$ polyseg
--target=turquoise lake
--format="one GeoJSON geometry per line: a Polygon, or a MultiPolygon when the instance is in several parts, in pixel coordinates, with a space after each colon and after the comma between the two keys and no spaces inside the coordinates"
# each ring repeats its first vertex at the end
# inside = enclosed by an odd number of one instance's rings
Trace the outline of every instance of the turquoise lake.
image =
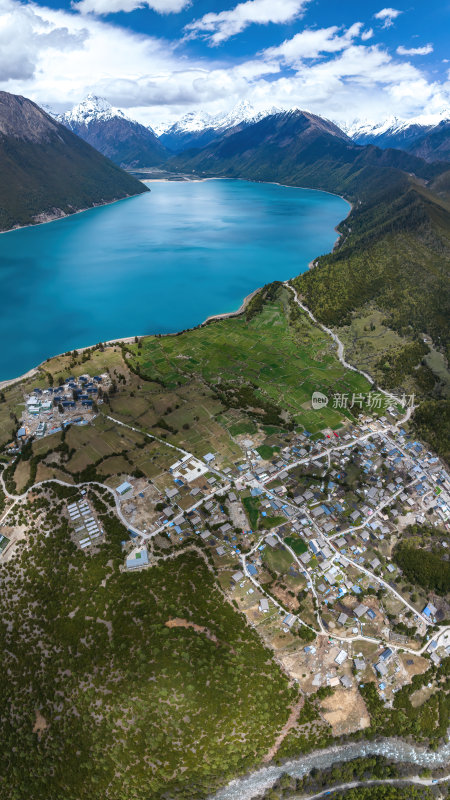
{"type": "Polygon", "coordinates": [[[350,206],[342,198],[318,191],[230,180],[212,180],[201,182],[152,182],[150,193],[84,212],[61,220],[0,235],[0,274],[2,305],[0,334],[3,345],[0,355],[0,380],[16,377],[52,355],[115,338],[153,333],[170,333],[192,327],[212,315],[237,310],[246,294],[273,280],[285,280],[305,271],[312,259],[331,250],[336,239],[335,225],[347,215],[350,206]]]}

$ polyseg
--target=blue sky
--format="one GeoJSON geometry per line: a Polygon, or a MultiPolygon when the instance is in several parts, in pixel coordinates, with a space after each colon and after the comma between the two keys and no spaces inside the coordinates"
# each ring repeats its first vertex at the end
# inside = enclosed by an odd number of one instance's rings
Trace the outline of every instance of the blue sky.
{"type": "Polygon", "coordinates": [[[322,0],[251,0],[220,2],[205,0],[52,0],[31,3],[15,0],[0,0],[0,89],[20,93],[57,110],[65,110],[81,100],[89,92],[97,93],[141,121],[153,125],[200,109],[212,114],[226,112],[241,100],[247,100],[258,109],[269,107],[303,107],[344,124],[358,118],[379,122],[392,115],[403,118],[441,114],[449,105],[450,88],[449,69],[450,0],[421,2],[397,2],[391,7],[378,2],[322,0]]]}

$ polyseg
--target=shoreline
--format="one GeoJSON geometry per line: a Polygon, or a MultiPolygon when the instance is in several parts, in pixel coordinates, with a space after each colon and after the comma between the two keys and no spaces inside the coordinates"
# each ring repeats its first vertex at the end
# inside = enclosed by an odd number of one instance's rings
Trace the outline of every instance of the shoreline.
{"type": "Polygon", "coordinates": [[[283,188],[294,189],[302,189],[308,191],[325,193],[334,197],[338,197],[346,202],[350,207],[350,211],[353,210],[353,204],[344,196],[328,190],[302,186],[291,184],[284,184],[277,181],[268,181],[237,177],[219,176],[194,177],[180,173],[173,173],[173,175],[179,177],[168,178],[170,177],[138,178],[142,183],[173,182],[203,182],[215,180],[227,180],[278,186],[283,188]]]}
{"type": "MultiPolygon", "coordinates": [[[[208,324],[209,322],[228,318],[237,316],[242,314],[246,309],[248,305],[253,298],[264,287],[259,287],[246,296],[245,296],[240,306],[236,311],[228,312],[224,312],[219,314],[208,316],[200,325],[195,327],[202,327],[208,324]]],[[[175,335],[173,334],[167,334],[170,335],[175,335]]]]}
{"type": "MultiPolygon", "coordinates": [[[[55,358],[60,358],[69,352],[72,353],[75,349],[79,354],[91,349],[97,345],[95,344],[82,347],[56,354],[49,357],[39,364],[20,376],[11,379],[7,379],[0,381],[0,390],[25,380],[38,374],[40,370],[45,370],[45,366],[47,362],[55,358]]],[[[105,346],[110,346],[124,342],[134,342],[136,336],[130,336],[101,342],[105,346]]]]}
{"type": "MultiPolygon", "coordinates": [[[[205,326],[211,322],[237,316],[243,314],[248,305],[255,295],[263,288],[259,287],[246,296],[237,310],[209,316],[202,322],[183,331],[163,334],[160,336],[176,336],[183,332],[192,331],[205,326]]],[[[0,381],[0,391],[10,386],[32,377],[38,374],[40,370],[45,370],[46,363],[50,360],[64,356],[68,352],[74,352],[71,350],[53,355],[28,371],[20,376],[13,378],[0,381]]],[[[134,343],[136,338],[140,339],[157,335],[155,334],[146,334],[138,335],[136,334],[131,336],[117,338],[101,342],[106,347],[110,347],[124,343],[134,343]]],[[[82,347],[74,348],[79,354],[91,349],[99,342],[82,347]]]]}
{"type": "MultiPolygon", "coordinates": [[[[102,203],[97,203],[91,206],[68,213],[46,219],[39,222],[31,223],[24,225],[19,225],[9,229],[0,231],[0,235],[11,233],[30,228],[34,228],[51,223],[53,223],[64,220],[89,211],[111,205],[134,197],[138,197],[146,192],[142,192],[132,195],[126,195],[126,196],[102,203]]],[[[148,192],[152,192],[149,188],[148,192]]]]}
{"type": "MultiPolygon", "coordinates": [[[[354,206],[343,196],[324,190],[285,184],[274,181],[260,181],[243,178],[230,178],[226,176],[193,177],[187,176],[179,179],[183,182],[202,182],[216,180],[236,180],[244,182],[266,184],[291,189],[301,189],[314,192],[323,192],[344,200],[350,207],[348,214],[343,218],[342,222],[347,219],[354,206]]],[[[85,212],[135,197],[140,197],[140,193],[91,206],[60,217],[56,217],[37,223],[21,226],[4,231],[0,231],[0,235],[21,230],[60,221],[85,212]]],[[[194,330],[217,320],[238,316],[242,314],[251,300],[263,287],[259,287],[243,298],[240,306],[237,310],[208,316],[204,321],[186,330],[194,330]]],[[[64,352],[50,356],[42,362],[21,375],[10,379],[0,380],[0,391],[36,375],[44,368],[47,361],[63,356],[64,352]]],[[[156,334],[137,334],[132,336],[122,337],[102,342],[106,347],[116,344],[134,342],[136,335],[138,339],[156,334]]],[[[161,178],[139,179],[142,183],[175,182],[166,177],[161,178]]],[[[85,352],[95,346],[95,344],[72,348],[79,353],[85,352]]],[[[342,235],[335,225],[334,229],[338,235],[330,252],[333,252],[342,235]]],[[[321,256],[316,256],[309,263],[304,271],[315,268],[315,260],[321,256]]],[[[179,331],[162,335],[166,336],[174,336],[185,331],[179,331]]],[[[292,276],[289,281],[298,276],[292,276]]]]}

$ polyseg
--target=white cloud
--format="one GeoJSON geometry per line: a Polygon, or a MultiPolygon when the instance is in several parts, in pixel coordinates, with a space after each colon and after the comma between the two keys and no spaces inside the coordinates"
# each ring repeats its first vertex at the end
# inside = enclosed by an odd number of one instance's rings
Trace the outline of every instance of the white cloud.
{"type": "Polygon", "coordinates": [[[212,45],[217,45],[242,31],[251,24],[288,23],[299,17],[310,0],[248,0],[239,4],[232,9],[216,13],[207,13],[203,17],[188,24],[185,28],[188,38],[203,37],[207,38],[212,45]]]}
{"type": "Polygon", "coordinates": [[[17,4],[10,0],[0,0],[0,82],[7,82],[13,80],[25,80],[33,78],[41,49],[66,52],[72,49],[79,49],[84,47],[84,43],[88,37],[88,30],[82,26],[75,32],[70,32],[67,26],[51,26],[38,12],[37,7],[17,4]]]}
{"type": "Polygon", "coordinates": [[[80,2],[72,2],[72,7],[76,10],[82,13],[92,13],[98,15],[102,15],[120,12],[130,12],[140,8],[147,7],[161,14],[177,13],[190,5],[191,0],[80,0],[80,2]]]}
{"type": "MultiPolygon", "coordinates": [[[[284,76],[275,81],[260,80],[249,98],[256,105],[264,106],[272,103],[283,107],[296,106],[333,119],[342,124],[357,118],[366,118],[376,123],[394,115],[406,118],[423,113],[424,109],[433,114],[448,105],[450,96],[450,84],[430,83],[420,70],[408,62],[395,60],[388,52],[378,45],[367,46],[350,41],[331,58],[318,60],[313,64],[295,58],[301,51],[305,55],[305,50],[294,49],[289,42],[298,43],[295,37],[279,47],[279,58],[283,60],[290,56],[295,69],[295,75],[284,76]]],[[[321,47],[325,47],[327,42],[340,47],[344,36],[337,37],[335,32],[324,29],[321,47]]],[[[349,31],[356,31],[354,26],[345,33],[349,39],[349,31]]],[[[271,49],[270,58],[275,58],[271,49]]]]}
{"type": "Polygon", "coordinates": [[[392,26],[395,19],[403,12],[397,9],[392,8],[388,7],[390,8],[385,8],[374,14],[374,18],[384,22],[383,27],[388,28],[392,26]]]}
{"type": "Polygon", "coordinates": [[[373,37],[374,33],[373,29],[371,27],[370,29],[363,31],[361,35],[361,39],[364,41],[368,40],[373,37]]]}
{"type": "Polygon", "coordinates": [[[415,48],[406,48],[403,46],[398,46],[396,51],[399,55],[406,56],[413,56],[417,55],[421,56],[429,54],[433,52],[433,45],[430,43],[424,46],[415,48]]]}
{"type": "Polygon", "coordinates": [[[196,94],[192,89],[193,78],[201,75],[203,65],[199,62],[186,63],[185,59],[174,54],[176,43],[136,34],[124,28],[108,24],[92,16],[85,16],[10,0],[0,0],[0,87],[8,91],[23,94],[38,102],[62,111],[79,101],[91,90],[100,95],[104,87],[111,87],[110,101],[128,108],[137,105],[146,84],[145,103],[170,104],[177,84],[180,102],[196,103],[196,94]],[[164,98],[164,85],[168,86],[167,99],[164,98]]]}
{"type": "Polygon", "coordinates": [[[201,107],[213,114],[222,113],[242,99],[247,99],[258,109],[276,105],[283,108],[302,107],[340,122],[365,117],[375,122],[392,115],[406,118],[423,112],[434,113],[449,105],[450,81],[433,82],[407,58],[393,56],[380,45],[365,43],[362,25],[358,22],[346,30],[335,27],[303,31],[279,45],[240,61],[226,61],[216,56],[207,60],[188,56],[180,43],[134,33],[129,29],[107,23],[99,17],[52,9],[17,0],[0,0],[0,89],[28,96],[40,104],[62,111],[77,103],[91,91],[125,110],[128,115],[146,124],[156,124],[167,119],[175,120],[187,112],[201,107]]]}
{"type": "Polygon", "coordinates": [[[353,25],[340,36],[338,26],[313,30],[306,29],[290,39],[283,42],[280,46],[266,49],[263,55],[267,58],[280,58],[284,63],[292,65],[306,59],[316,58],[323,54],[340,52],[347,48],[355,38],[359,36],[363,24],[358,22],[353,25]]]}

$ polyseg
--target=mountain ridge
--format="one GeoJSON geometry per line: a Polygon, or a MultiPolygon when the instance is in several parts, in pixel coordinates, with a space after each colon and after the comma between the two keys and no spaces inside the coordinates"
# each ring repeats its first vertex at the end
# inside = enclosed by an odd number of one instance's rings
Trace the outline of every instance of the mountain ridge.
{"type": "Polygon", "coordinates": [[[66,112],[55,117],[59,122],[121,167],[147,167],[163,163],[169,156],[169,152],[151,129],[125,115],[121,110],[112,106],[108,101],[90,93],[85,99],[66,112]]]}
{"type": "Polygon", "coordinates": [[[436,114],[424,114],[406,121],[392,116],[381,123],[374,124],[366,121],[356,121],[343,127],[356,144],[374,144],[382,148],[388,148],[403,149],[430,161],[442,159],[449,160],[450,154],[450,113],[447,108],[436,114]],[[438,136],[441,131],[445,131],[444,136],[438,136]],[[440,141],[435,141],[436,137],[440,141]]]}
{"type": "Polygon", "coordinates": [[[190,111],[177,121],[145,126],[129,117],[121,110],[114,107],[104,98],[89,93],[85,99],[63,114],[53,115],[56,119],[104,154],[125,168],[139,168],[162,165],[172,154],[179,154],[193,148],[200,150],[224,137],[230,136],[271,116],[286,114],[305,114],[332,124],[357,145],[372,144],[383,149],[400,149],[429,161],[450,160],[450,113],[447,108],[435,113],[425,113],[409,119],[403,119],[391,116],[380,122],[356,119],[349,123],[340,124],[297,107],[282,109],[274,107],[258,110],[247,100],[240,101],[229,111],[214,115],[202,110],[190,111]]]}
{"type": "Polygon", "coordinates": [[[415,140],[408,149],[416,155],[428,161],[443,160],[450,162],[450,119],[448,120],[443,120],[424,135],[415,140]]]}
{"type": "Polygon", "coordinates": [[[162,143],[176,154],[192,147],[201,148],[206,146],[215,140],[245,127],[275,113],[279,113],[280,109],[274,107],[258,111],[247,101],[241,101],[228,112],[220,114],[214,116],[202,111],[190,112],[176,122],[168,125],[160,125],[156,130],[162,143]]]}
{"type": "Polygon", "coordinates": [[[358,198],[364,191],[364,180],[357,176],[361,170],[366,172],[366,179],[372,174],[375,179],[379,168],[396,169],[417,175],[421,179],[428,180],[444,171],[446,167],[438,164],[427,164],[424,160],[400,150],[378,148],[372,145],[364,146],[355,144],[336,124],[311,113],[300,110],[293,110],[271,115],[238,131],[234,131],[200,150],[189,150],[170,159],[167,166],[174,171],[195,172],[200,175],[210,176],[219,174],[225,177],[245,177],[255,180],[280,181],[289,184],[321,189],[341,194],[347,192],[350,199],[358,198]]]}
{"type": "Polygon", "coordinates": [[[63,126],[30,99],[0,91],[0,230],[4,231],[61,217],[82,210],[148,191],[147,187],[107,159],[92,147],[63,126]]]}

